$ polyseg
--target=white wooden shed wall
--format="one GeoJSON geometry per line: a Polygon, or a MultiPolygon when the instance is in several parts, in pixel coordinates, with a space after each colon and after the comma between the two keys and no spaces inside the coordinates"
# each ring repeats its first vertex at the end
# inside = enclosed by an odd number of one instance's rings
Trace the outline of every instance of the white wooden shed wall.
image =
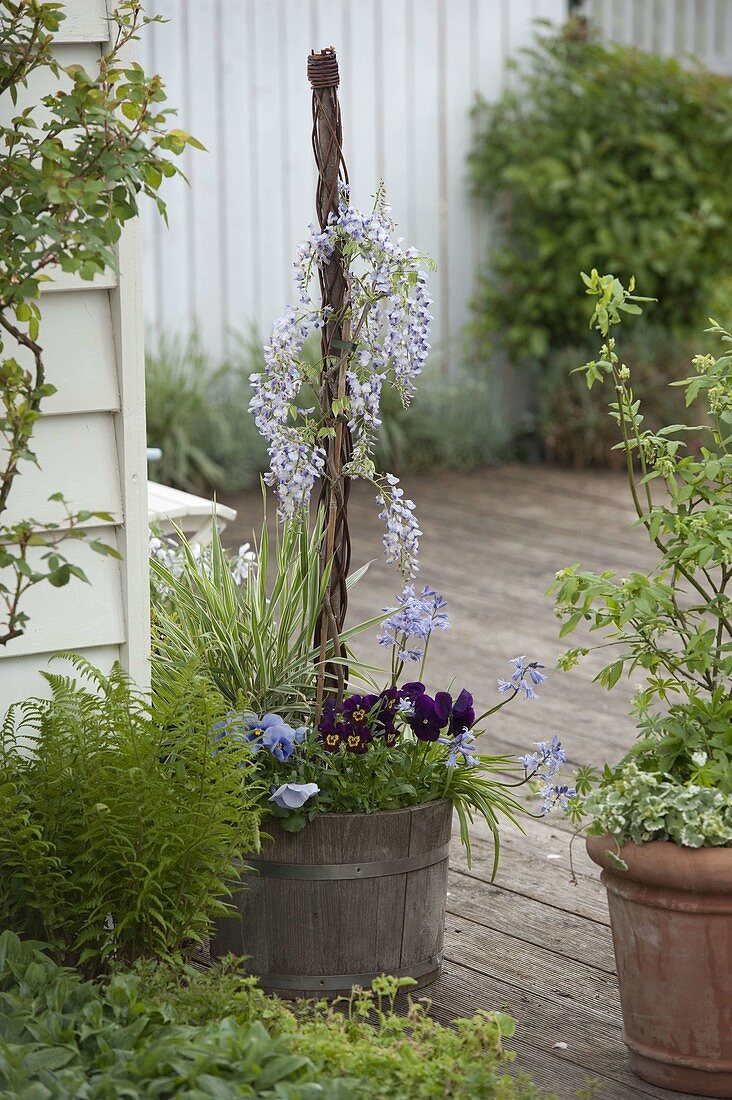
{"type": "MultiPolygon", "coordinates": [[[[139,277],[139,227],[126,227],[119,245],[119,269],[91,283],[58,272],[42,295],[40,341],[44,348],[48,379],[59,391],[44,404],[34,441],[40,469],[26,464],[11,493],[8,521],[31,517],[42,523],[59,519],[59,506],[48,502],[50,494],[61,491],[75,510],[109,511],[116,522],[94,533],[117,547],[122,561],[94,554],[80,542],[68,543],[63,551],[86,571],[90,585],[74,579],[61,590],[44,583],[30,591],[22,607],[31,617],[25,634],[0,651],[0,716],[11,702],[45,690],[39,669],[47,668],[50,655],[59,650],[78,650],[103,669],[119,658],[135,678],[144,682],[148,674],[149,632],[143,326],[139,277]]],[[[54,49],[62,65],[80,63],[93,70],[109,31],[104,0],[68,0],[68,19],[62,24],[54,49]]],[[[32,82],[23,100],[36,99],[57,82],[43,78],[32,82]]],[[[15,113],[10,103],[2,103],[1,110],[15,113]]]]}
{"type": "Polygon", "coordinates": [[[632,44],[644,50],[681,57],[693,56],[714,71],[723,74],[732,74],[732,0],[584,0],[582,11],[590,17],[605,37],[624,44],[632,44]]]}
{"type": "Polygon", "coordinates": [[[168,196],[170,228],[164,228],[150,208],[143,213],[145,317],[153,332],[183,333],[198,324],[206,347],[214,357],[226,352],[232,333],[253,325],[263,337],[291,299],[293,250],[314,217],[314,175],[310,136],[310,91],[305,72],[308,51],[333,44],[339,53],[345,153],[357,205],[368,206],[379,178],[384,178],[395,217],[406,240],[435,258],[440,268],[432,280],[436,318],[433,343],[446,352],[463,330],[477,270],[486,253],[487,223],[468,197],[466,157],[471,141],[470,109],[478,94],[494,99],[508,78],[508,57],[530,42],[535,19],[564,20],[567,0],[148,0],[148,12],[162,15],[169,22],[154,26],[141,44],[141,62],[162,74],[181,126],[205,143],[208,153],[190,152],[184,157],[191,188],[172,180],[168,196]]]}

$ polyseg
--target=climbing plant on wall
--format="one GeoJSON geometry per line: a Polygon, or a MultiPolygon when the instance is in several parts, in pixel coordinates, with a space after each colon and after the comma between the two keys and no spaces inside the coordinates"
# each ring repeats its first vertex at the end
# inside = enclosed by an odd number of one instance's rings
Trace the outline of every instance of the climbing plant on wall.
{"type": "MultiPolygon", "coordinates": [[[[17,494],[22,463],[38,463],[33,450],[33,432],[44,402],[54,391],[45,372],[40,297],[42,285],[60,271],[90,280],[115,263],[115,247],[124,224],[138,213],[138,195],[151,195],[163,217],[166,205],[158,192],[164,178],[181,172],[171,159],[196,141],[183,131],[168,126],[170,110],[165,108],[165,90],[159,76],[148,77],[130,57],[130,46],[150,19],[136,0],[121,3],[110,15],[110,39],[94,73],[79,65],[61,66],[52,51],[53,38],[65,17],[62,4],[37,0],[4,0],[0,6],[0,95],[9,101],[0,125],[0,646],[23,633],[28,617],[21,606],[28,589],[44,581],[62,587],[73,577],[86,580],[82,569],[64,557],[62,543],[84,537],[84,523],[93,518],[108,522],[112,517],[101,512],[73,511],[60,493],[52,496],[59,509],[58,522],[41,524],[30,518],[6,522],[9,503],[17,494]],[[59,89],[39,97],[33,90],[50,79],[59,89]]],[[[104,555],[116,552],[100,539],[86,539],[90,549],[104,555]]]]}

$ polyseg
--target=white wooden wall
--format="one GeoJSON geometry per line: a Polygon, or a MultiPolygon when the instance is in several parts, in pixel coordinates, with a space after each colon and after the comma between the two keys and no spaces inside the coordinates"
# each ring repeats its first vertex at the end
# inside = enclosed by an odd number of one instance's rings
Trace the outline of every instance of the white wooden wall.
{"type": "MultiPolygon", "coordinates": [[[[56,590],[46,583],[30,591],[22,607],[31,617],[25,634],[0,651],[0,717],[10,703],[45,688],[38,670],[47,667],[50,654],[60,650],[77,650],[105,669],[119,658],[139,682],[148,676],[149,630],[144,392],[143,325],[139,279],[138,228],[132,225],[124,231],[119,247],[119,275],[111,272],[91,283],[57,272],[42,296],[40,340],[45,352],[48,379],[59,391],[44,404],[33,442],[41,469],[25,464],[11,492],[7,522],[30,517],[42,522],[59,520],[59,507],[47,500],[52,493],[62,491],[74,510],[109,511],[116,522],[91,532],[116,546],[123,560],[96,555],[80,542],[67,543],[64,552],[84,568],[91,585],[72,579],[66,587],[56,590]]],[[[80,63],[94,71],[108,32],[104,0],[71,0],[54,49],[61,64],[80,63]]],[[[35,100],[59,83],[45,74],[31,83],[22,103],[35,100]]],[[[16,112],[4,102],[0,110],[16,112]]]]}
{"type": "Polygon", "coordinates": [[[184,332],[197,323],[212,355],[225,353],[232,332],[254,325],[262,336],[292,297],[291,267],[295,246],[314,217],[314,175],[310,137],[310,90],[305,73],[308,51],[334,44],[340,61],[345,153],[357,204],[368,207],[379,177],[385,179],[394,214],[406,239],[439,262],[434,282],[436,343],[444,352],[465,325],[477,267],[485,253],[487,228],[468,198],[466,160],[471,138],[470,108],[477,94],[493,99],[507,80],[508,57],[530,41],[536,19],[564,20],[567,0],[148,0],[148,9],[170,21],[154,27],[141,45],[142,64],[164,75],[171,103],[179,108],[179,124],[204,142],[209,152],[185,155],[190,188],[172,181],[168,196],[170,228],[163,227],[149,209],[143,216],[145,318],[153,331],[184,332]]]}
{"type": "Polygon", "coordinates": [[[645,50],[676,56],[693,55],[714,71],[724,74],[732,74],[732,0],[586,0],[583,9],[597,25],[606,37],[625,44],[633,44],[645,50]]]}

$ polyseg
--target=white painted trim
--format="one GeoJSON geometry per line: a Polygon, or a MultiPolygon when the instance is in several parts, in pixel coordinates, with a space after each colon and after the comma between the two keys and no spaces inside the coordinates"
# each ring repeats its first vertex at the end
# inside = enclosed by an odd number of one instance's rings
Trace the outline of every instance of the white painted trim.
{"type": "Polygon", "coordinates": [[[125,225],[118,246],[120,276],[118,289],[109,292],[120,389],[120,412],[115,416],[124,525],[120,533],[120,549],[123,555],[122,595],[127,638],[121,648],[121,661],[135,681],[142,686],[149,684],[150,638],[149,568],[145,401],[144,338],[140,270],[139,226],[136,221],[125,225]]]}

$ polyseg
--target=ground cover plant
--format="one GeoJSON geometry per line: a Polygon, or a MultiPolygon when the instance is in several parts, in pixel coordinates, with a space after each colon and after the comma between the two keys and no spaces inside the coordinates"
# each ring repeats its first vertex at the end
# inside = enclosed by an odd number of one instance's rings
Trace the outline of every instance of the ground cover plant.
{"type": "Polygon", "coordinates": [[[118,667],[106,676],[79,658],[72,659],[81,681],[50,673],[51,700],[30,700],[9,710],[0,735],[0,927],[49,944],[55,958],[91,974],[142,956],[172,957],[207,935],[212,918],[223,911],[232,859],[255,845],[257,822],[252,807],[257,791],[246,755],[233,742],[211,752],[211,728],[222,715],[221,703],[194,667],[150,698],[135,690],[118,667]]]}
{"type": "MultiPolygon", "coordinates": [[[[644,680],[635,693],[633,710],[639,729],[639,740],[615,768],[607,767],[598,788],[574,808],[590,815],[592,833],[611,833],[620,841],[672,840],[687,847],[732,845],[732,599],[728,591],[732,573],[732,534],[729,523],[732,501],[732,335],[712,320],[710,330],[723,345],[722,354],[696,356],[691,373],[674,384],[684,391],[689,408],[699,413],[697,425],[670,424],[656,432],[646,427],[631,368],[620,358],[612,332],[624,313],[637,313],[643,300],[611,274],[601,276],[594,270],[583,278],[595,304],[592,322],[604,341],[598,357],[581,368],[588,385],[609,384],[614,396],[609,409],[620,439],[617,445],[625,459],[630,492],[637,516],[658,556],[649,574],[634,572],[625,578],[583,570],[578,563],[559,572],[553,590],[565,636],[585,621],[616,651],[596,679],[610,690],[624,674],[643,672],[644,680]],[[689,435],[702,437],[698,452],[688,450],[689,435]]],[[[571,648],[560,661],[568,669],[588,653],[588,646],[571,648]]]]}
{"type": "Polygon", "coordinates": [[[514,1031],[514,1021],[503,1013],[480,1013],[448,1030],[428,1018],[423,1001],[413,1004],[405,1017],[393,1012],[396,979],[382,979],[374,993],[355,993],[345,1012],[322,1006],[302,1006],[293,1012],[276,998],[266,997],[253,982],[226,970],[203,974],[147,966],[137,973],[118,973],[103,985],[82,981],[77,973],[59,968],[38,948],[6,932],[0,934],[0,1090],[4,1095],[42,1097],[49,1100],[195,1096],[203,1098],[276,1097],[282,1100],[376,1100],[405,1100],[414,1096],[463,1100],[539,1100],[540,1093],[527,1078],[513,1079],[504,1072],[514,1056],[503,1047],[514,1031]]]}
{"type": "MultiPolygon", "coordinates": [[[[580,465],[589,451],[597,462],[604,451],[603,404],[596,391],[581,393],[582,380],[560,372],[566,364],[565,348],[580,344],[584,321],[578,289],[578,268],[615,272],[625,284],[633,273],[648,295],[659,298],[652,320],[638,336],[637,362],[651,354],[649,381],[656,375],[658,384],[645,390],[646,416],[656,429],[685,413],[666,415],[669,399],[666,384],[676,376],[677,353],[669,354],[669,337],[682,342],[697,336],[711,308],[724,322],[729,274],[730,193],[724,184],[732,156],[726,137],[732,118],[732,92],[727,79],[694,65],[602,40],[577,20],[560,32],[541,33],[534,48],[525,53],[518,81],[493,104],[483,104],[476,113],[477,135],[469,161],[474,193],[497,223],[497,244],[490,252],[475,302],[475,331],[487,348],[505,350],[531,395],[544,391],[532,410],[549,456],[580,465]],[[578,406],[591,413],[597,434],[587,424],[579,433],[575,421],[578,406]],[[552,383],[558,383],[561,396],[552,400],[552,383]]],[[[579,349],[580,361],[593,353],[586,340],[579,349]]]]}
{"type": "MultiPolygon", "coordinates": [[[[66,17],[62,3],[5,0],[0,11],[0,92],[13,104],[0,125],[0,376],[2,387],[0,427],[3,455],[0,465],[0,522],[18,493],[16,479],[28,463],[38,463],[31,441],[43,404],[56,390],[47,380],[39,299],[42,285],[61,271],[89,280],[116,264],[115,247],[125,223],[138,214],[138,195],[150,196],[164,215],[165,205],[158,192],[164,178],[178,173],[173,158],[196,141],[180,129],[170,128],[164,88],[159,76],[148,78],[138,64],[126,60],[128,46],[147,21],[138,2],[124,2],[109,13],[111,44],[100,56],[98,72],[87,73],[80,64],[62,67],[52,53],[53,36],[66,17]],[[59,87],[36,102],[26,102],[29,82],[51,78],[59,87]]],[[[84,526],[91,519],[109,523],[113,517],[95,510],[73,511],[59,493],[50,497],[58,506],[58,518],[38,521],[30,517],[3,524],[0,554],[0,646],[23,634],[28,615],[22,608],[27,590],[45,581],[58,588],[74,578],[86,580],[83,568],[67,559],[61,547],[71,539],[85,539],[92,552],[116,555],[115,549],[100,539],[87,539],[84,526]]]]}

